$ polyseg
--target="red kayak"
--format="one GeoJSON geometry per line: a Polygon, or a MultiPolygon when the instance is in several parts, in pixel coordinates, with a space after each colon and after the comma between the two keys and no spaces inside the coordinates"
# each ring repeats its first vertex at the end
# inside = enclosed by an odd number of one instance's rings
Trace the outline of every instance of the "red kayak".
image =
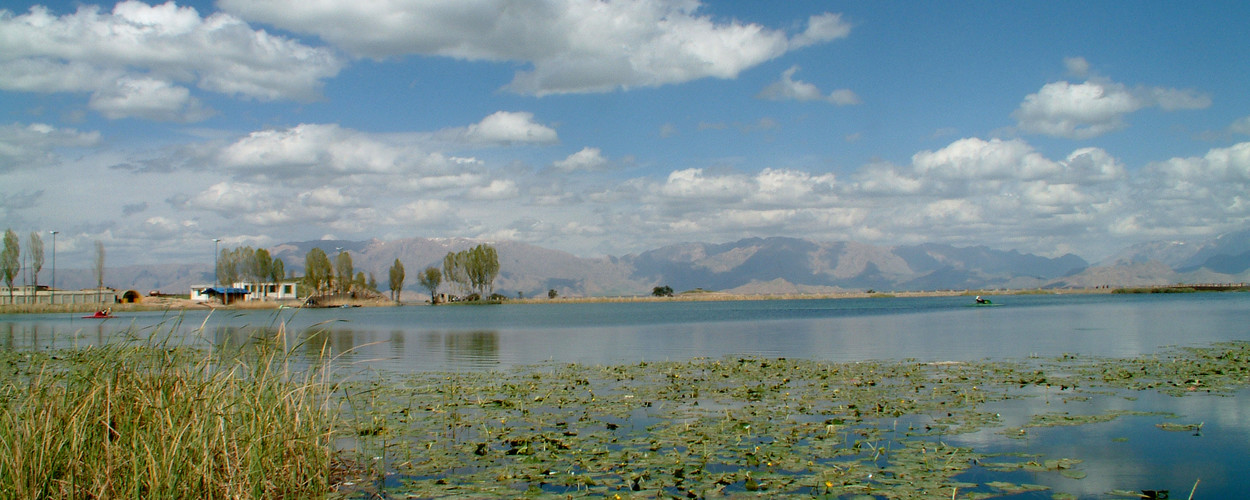
{"type": "Polygon", "coordinates": [[[82,316],[82,318],[87,319],[106,319],[114,317],[109,309],[102,311],[96,311],[93,315],[82,316]]]}

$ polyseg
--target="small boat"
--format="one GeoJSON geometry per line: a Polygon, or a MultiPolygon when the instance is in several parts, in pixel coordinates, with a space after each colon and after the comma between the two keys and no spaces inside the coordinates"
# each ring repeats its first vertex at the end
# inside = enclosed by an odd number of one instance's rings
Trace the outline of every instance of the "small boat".
{"type": "Polygon", "coordinates": [[[988,299],[977,296],[975,299],[975,304],[980,305],[992,305],[992,302],[988,299]]]}
{"type": "Polygon", "coordinates": [[[82,316],[82,318],[87,319],[106,319],[114,317],[109,308],[104,310],[97,310],[93,315],[82,316]]]}

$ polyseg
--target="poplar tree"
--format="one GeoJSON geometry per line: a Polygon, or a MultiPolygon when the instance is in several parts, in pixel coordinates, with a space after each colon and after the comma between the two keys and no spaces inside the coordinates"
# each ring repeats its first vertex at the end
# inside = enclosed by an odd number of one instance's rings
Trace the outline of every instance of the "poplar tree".
{"type": "Polygon", "coordinates": [[[352,259],[349,252],[345,251],[341,251],[336,257],[334,265],[334,270],[336,274],[338,293],[345,293],[350,291],[353,283],[354,276],[352,259]]]}
{"type": "Polygon", "coordinates": [[[38,274],[41,270],[44,262],[44,248],[42,239],[38,232],[30,232],[28,252],[31,257],[30,270],[34,287],[37,291],[38,287],[38,274]]]}
{"type": "Polygon", "coordinates": [[[14,302],[13,282],[20,270],[20,243],[17,235],[12,229],[7,229],[4,235],[3,249],[0,253],[0,273],[9,289],[10,301],[10,305],[14,302]]]}
{"type": "Polygon", "coordinates": [[[392,300],[398,301],[402,293],[402,289],[405,278],[405,271],[402,263],[397,257],[389,270],[389,286],[392,296],[392,300]]]}
{"type": "Polygon", "coordinates": [[[305,261],[305,285],[311,290],[310,295],[314,292],[318,294],[322,292],[324,286],[327,289],[332,279],[333,268],[328,257],[322,249],[318,248],[313,248],[307,253],[305,261]]]}

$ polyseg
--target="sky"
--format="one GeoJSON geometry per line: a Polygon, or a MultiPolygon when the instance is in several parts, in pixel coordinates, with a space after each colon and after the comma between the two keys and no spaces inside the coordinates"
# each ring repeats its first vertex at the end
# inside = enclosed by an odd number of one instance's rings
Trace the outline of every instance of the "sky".
{"type": "Polygon", "coordinates": [[[1072,252],[1094,263],[1136,243],[1162,240],[1197,241],[1250,226],[1250,4],[1243,2],[934,1],[454,0],[230,0],[154,3],[20,2],[0,2],[0,224],[23,235],[38,231],[65,268],[90,267],[96,240],[104,244],[109,265],[210,262],[218,248],[325,239],[471,238],[519,241],[589,257],[635,253],[671,244],[779,236],[891,246],[927,243],[990,247],[1055,257],[1072,252]]]}

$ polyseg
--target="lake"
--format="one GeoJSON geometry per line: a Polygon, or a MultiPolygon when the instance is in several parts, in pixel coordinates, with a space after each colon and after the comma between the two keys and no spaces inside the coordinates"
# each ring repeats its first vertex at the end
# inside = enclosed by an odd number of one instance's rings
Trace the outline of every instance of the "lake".
{"type": "MultiPolygon", "coordinates": [[[[106,321],[81,319],[78,314],[0,316],[0,349],[42,349],[102,343],[125,332],[153,333],[207,343],[242,342],[259,332],[285,327],[289,341],[312,355],[328,344],[340,365],[355,373],[482,372],[550,362],[607,365],[744,356],[847,362],[870,360],[934,362],[1055,358],[1066,353],[1100,357],[1148,357],[1174,346],[1206,346],[1218,341],[1250,341],[1250,293],[1205,293],[1156,295],[1026,295],[993,297],[994,306],[973,306],[971,297],[617,303],[462,306],[159,313],[125,313],[106,321]]],[[[986,430],[943,438],[948,442],[994,453],[1080,459],[1081,478],[1042,472],[991,472],[977,467],[959,479],[976,483],[1001,480],[1046,485],[1050,491],[1018,494],[1010,498],[1050,498],[1055,492],[1080,498],[1105,498],[1111,490],[1169,489],[1174,498],[1184,498],[1197,482],[1195,498],[1243,498],[1242,481],[1250,456],[1250,405],[1244,388],[1232,395],[1200,394],[1177,397],[1146,391],[1073,399],[1047,389],[1031,397],[992,403],[983,408],[1001,420],[986,430]],[[1007,430],[1025,426],[1036,414],[1102,415],[1119,411],[1123,415],[1097,424],[1030,428],[1026,439],[1013,438],[1007,430]],[[1156,425],[1169,422],[1202,423],[1200,432],[1166,432],[1156,425]]]]}
{"type": "Polygon", "coordinates": [[[44,348],[102,342],[126,330],[145,332],[177,330],[175,336],[207,337],[213,342],[244,340],[258,329],[273,329],[283,324],[293,341],[314,337],[327,340],[342,362],[379,369],[404,371],[500,369],[549,361],[606,364],[744,355],[836,361],[915,359],[925,361],[954,361],[1076,354],[1123,357],[1154,353],[1163,345],[1203,345],[1222,340],[1250,340],[1250,293],[1204,293],[1200,294],[1086,295],[1026,295],[994,297],[994,306],[972,306],[972,297],[886,298],[702,302],[578,303],[376,308],[122,313],[110,320],[81,319],[79,314],[0,316],[0,348],[44,348]],[[204,324],[204,335],[195,332],[204,324]]]}

